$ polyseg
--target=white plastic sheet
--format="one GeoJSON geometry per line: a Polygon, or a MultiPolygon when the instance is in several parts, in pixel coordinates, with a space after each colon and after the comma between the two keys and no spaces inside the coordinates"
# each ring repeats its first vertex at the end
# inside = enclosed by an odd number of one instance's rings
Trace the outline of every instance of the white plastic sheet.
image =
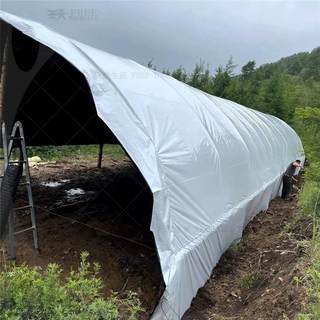
{"type": "Polygon", "coordinates": [[[180,319],[189,306],[198,289],[206,282],[220,257],[232,242],[239,239],[245,226],[259,211],[267,209],[270,200],[279,194],[282,174],[294,159],[303,159],[303,149],[299,137],[288,125],[275,117],[252,110],[230,101],[212,96],[190,87],[170,77],[141,66],[133,61],[121,58],[96,49],[57,33],[38,23],[0,12],[0,18],[34,39],[56,51],[83,73],[89,84],[99,116],[113,132],[122,144],[144,176],[154,196],[151,230],[154,234],[163,274],[166,290],[153,316],[154,319],[180,319]]]}

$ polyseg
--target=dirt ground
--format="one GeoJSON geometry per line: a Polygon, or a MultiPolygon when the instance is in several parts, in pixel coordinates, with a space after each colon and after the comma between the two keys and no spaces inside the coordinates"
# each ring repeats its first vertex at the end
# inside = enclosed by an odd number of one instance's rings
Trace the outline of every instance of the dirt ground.
{"type": "MultiPolygon", "coordinates": [[[[95,163],[83,162],[79,163],[63,162],[38,166],[32,169],[34,197],[37,212],[41,254],[35,253],[32,248],[32,238],[30,233],[20,234],[17,240],[17,262],[44,267],[50,262],[58,262],[67,271],[78,266],[80,252],[86,249],[90,254],[90,260],[99,262],[102,268],[101,275],[104,281],[106,295],[112,290],[120,292],[132,290],[137,292],[146,310],[141,319],[148,319],[164,289],[153,237],[149,230],[151,217],[152,197],[144,180],[129,160],[109,161],[104,161],[102,170],[97,168],[95,163]],[[108,232],[125,237],[130,240],[121,239],[104,233],[108,232]],[[43,183],[57,183],[61,185],[51,186],[43,183]]],[[[293,319],[301,309],[305,294],[297,280],[303,267],[304,248],[284,232],[284,227],[292,218],[297,208],[296,197],[289,201],[275,199],[267,212],[259,214],[247,227],[242,241],[228,250],[222,258],[204,288],[200,289],[190,308],[183,318],[184,320],[221,319],[293,319]]],[[[29,224],[29,216],[19,214],[18,221],[20,227],[29,224]]],[[[19,201],[22,206],[25,202],[23,190],[19,190],[19,201]]]]}

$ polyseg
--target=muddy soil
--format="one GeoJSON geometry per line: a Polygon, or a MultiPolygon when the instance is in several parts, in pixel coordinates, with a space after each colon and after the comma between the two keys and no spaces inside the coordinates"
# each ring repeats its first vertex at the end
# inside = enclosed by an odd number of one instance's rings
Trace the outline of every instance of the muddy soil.
{"type": "MultiPolygon", "coordinates": [[[[34,184],[34,197],[37,208],[38,223],[41,253],[37,254],[33,251],[31,233],[18,235],[17,249],[17,262],[44,267],[50,262],[60,263],[66,271],[77,267],[81,250],[89,251],[91,260],[99,262],[102,268],[101,275],[104,281],[106,296],[111,290],[122,292],[129,290],[137,292],[146,310],[141,319],[148,319],[164,289],[157,255],[152,234],[149,230],[151,217],[152,199],[150,191],[140,173],[130,161],[126,159],[117,161],[105,161],[102,169],[97,169],[95,163],[83,162],[79,163],[61,162],[39,166],[32,169],[34,184]],[[105,231],[128,238],[127,240],[108,235],[105,231]],[[53,187],[49,185],[57,182],[61,184],[53,187]]],[[[303,249],[284,232],[285,225],[292,220],[297,208],[296,196],[291,201],[273,200],[268,211],[260,214],[249,224],[244,233],[243,240],[225,253],[204,288],[200,289],[190,308],[183,318],[185,320],[220,319],[293,319],[300,310],[303,304],[305,293],[297,281],[303,267],[303,249]]],[[[19,214],[18,222],[21,227],[29,222],[29,216],[19,214]]],[[[19,190],[19,201],[21,205],[25,203],[23,191],[19,190]]]]}

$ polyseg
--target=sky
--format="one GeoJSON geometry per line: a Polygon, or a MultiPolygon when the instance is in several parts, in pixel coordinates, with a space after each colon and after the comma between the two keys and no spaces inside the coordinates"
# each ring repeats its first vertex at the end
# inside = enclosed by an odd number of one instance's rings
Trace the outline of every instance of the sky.
{"type": "Polygon", "coordinates": [[[200,60],[209,64],[212,70],[225,63],[232,56],[238,70],[250,60],[255,60],[258,65],[278,60],[282,57],[303,51],[309,51],[320,45],[320,0],[308,1],[250,1],[246,0],[230,1],[88,1],[0,1],[0,9],[39,22],[65,35],[111,53],[134,60],[145,65],[151,60],[158,69],[173,69],[182,66],[190,72],[200,60]]]}

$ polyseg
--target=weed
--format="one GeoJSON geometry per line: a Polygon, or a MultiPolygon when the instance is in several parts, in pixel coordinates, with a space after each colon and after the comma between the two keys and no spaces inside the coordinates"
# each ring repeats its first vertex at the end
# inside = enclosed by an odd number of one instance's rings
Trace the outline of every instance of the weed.
{"type": "Polygon", "coordinates": [[[244,289],[248,289],[252,288],[256,285],[260,278],[260,276],[259,272],[255,271],[253,271],[248,273],[240,279],[239,286],[244,289]]]}

